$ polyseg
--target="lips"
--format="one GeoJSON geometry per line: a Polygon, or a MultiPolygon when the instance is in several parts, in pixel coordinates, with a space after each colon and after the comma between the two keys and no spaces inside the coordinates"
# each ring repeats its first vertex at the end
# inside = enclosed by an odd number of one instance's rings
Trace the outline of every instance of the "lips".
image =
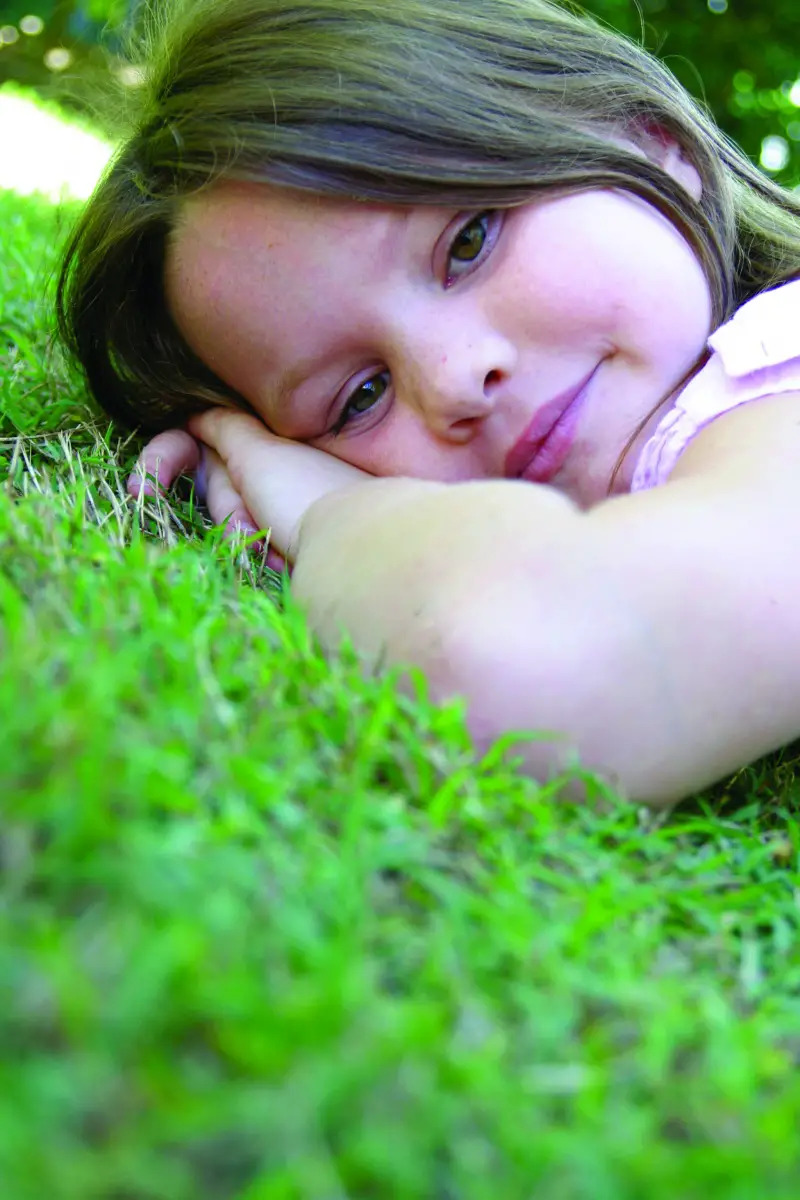
{"type": "Polygon", "coordinates": [[[506,478],[523,478],[529,482],[548,483],[561,468],[573,443],[578,418],[587,389],[598,368],[599,363],[582,380],[539,408],[528,426],[506,456],[504,473],[506,478]]]}

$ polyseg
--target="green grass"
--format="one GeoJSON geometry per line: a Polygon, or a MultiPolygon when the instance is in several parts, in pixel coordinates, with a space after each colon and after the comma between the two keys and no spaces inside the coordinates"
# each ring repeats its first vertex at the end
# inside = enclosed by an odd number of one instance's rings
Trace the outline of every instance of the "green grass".
{"type": "Polygon", "coordinates": [[[124,496],[124,473],[136,449],[92,415],[75,376],[48,344],[50,318],[43,290],[70,213],[0,194],[4,254],[0,260],[0,457],[5,482],[0,490],[0,796],[0,1175],[3,1200],[334,1200],[342,1197],[441,1200],[755,1200],[797,1197],[800,1162],[799,764],[796,747],[762,762],[664,819],[613,802],[600,814],[558,803],[558,785],[541,790],[496,754],[474,763],[458,705],[443,709],[399,695],[391,678],[366,678],[349,649],[327,663],[276,580],[206,529],[189,492],[138,506],[124,496]]]}

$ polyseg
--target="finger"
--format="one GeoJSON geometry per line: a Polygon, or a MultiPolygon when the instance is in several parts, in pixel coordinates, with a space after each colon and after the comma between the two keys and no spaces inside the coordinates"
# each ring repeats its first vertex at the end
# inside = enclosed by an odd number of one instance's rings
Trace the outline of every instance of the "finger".
{"type": "Polygon", "coordinates": [[[188,428],[197,439],[217,451],[225,462],[234,463],[237,469],[262,451],[266,447],[293,445],[290,441],[276,436],[258,419],[247,414],[222,407],[218,407],[193,416],[188,423],[188,428]]]}
{"type": "Polygon", "coordinates": [[[127,491],[136,499],[140,494],[155,495],[158,487],[169,488],[180,474],[194,471],[199,462],[200,451],[197,440],[185,430],[171,429],[155,436],[144,447],[134,470],[127,480],[127,491]]]}
{"type": "MultiPolygon", "coordinates": [[[[230,536],[239,533],[250,536],[258,531],[258,526],[233,485],[225,466],[218,454],[207,447],[203,447],[203,463],[208,494],[208,508],[213,521],[216,525],[226,524],[225,535],[230,536]]],[[[286,567],[286,559],[269,544],[265,564],[280,575],[286,567]]],[[[250,543],[249,548],[256,552],[263,552],[265,541],[260,539],[250,543]]]]}
{"type": "MultiPolygon", "coordinates": [[[[278,574],[282,573],[287,565],[286,560],[283,555],[269,547],[267,552],[266,561],[267,566],[278,574]]],[[[291,565],[289,571],[290,575],[292,571],[291,565]]]]}
{"type": "Polygon", "coordinates": [[[237,438],[247,436],[282,441],[273,434],[261,420],[254,416],[235,409],[218,406],[193,415],[187,422],[187,427],[194,437],[209,444],[226,437],[237,438]]]}
{"type": "Polygon", "coordinates": [[[371,478],[367,473],[314,446],[275,435],[254,417],[228,409],[219,408],[190,419],[189,427],[194,434],[217,452],[225,464],[232,487],[255,518],[260,528],[270,527],[273,544],[282,554],[294,545],[302,519],[312,505],[329,493],[371,478]]]}
{"type": "MultiPolygon", "coordinates": [[[[225,465],[219,455],[206,446],[204,452],[205,479],[207,492],[207,507],[214,525],[224,525],[226,537],[239,533],[249,537],[258,532],[258,527],[239,494],[233,485],[225,465]]],[[[252,544],[254,549],[263,550],[263,542],[252,544]]]]}
{"type": "Polygon", "coordinates": [[[207,501],[207,448],[201,444],[199,448],[199,460],[193,475],[195,500],[199,503],[205,505],[207,501]]]}

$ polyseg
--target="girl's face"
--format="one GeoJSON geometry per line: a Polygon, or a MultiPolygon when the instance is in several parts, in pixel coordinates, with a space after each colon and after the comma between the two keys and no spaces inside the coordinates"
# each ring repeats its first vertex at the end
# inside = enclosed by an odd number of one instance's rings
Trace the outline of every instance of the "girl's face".
{"type": "Polygon", "coordinates": [[[651,206],[624,191],[595,191],[543,197],[519,208],[482,213],[330,200],[261,185],[225,183],[188,203],[168,253],[167,298],[186,341],[216,374],[243,395],[276,434],[314,445],[375,475],[403,475],[448,482],[514,476],[552,483],[585,508],[603,499],[620,452],[641,420],[662,401],[627,455],[614,489],[627,492],[639,451],[662,415],[669,396],[702,353],[712,322],[709,288],[697,258],[677,230],[651,206]],[[566,420],[533,465],[528,467],[541,438],[568,405],[566,420]]]}

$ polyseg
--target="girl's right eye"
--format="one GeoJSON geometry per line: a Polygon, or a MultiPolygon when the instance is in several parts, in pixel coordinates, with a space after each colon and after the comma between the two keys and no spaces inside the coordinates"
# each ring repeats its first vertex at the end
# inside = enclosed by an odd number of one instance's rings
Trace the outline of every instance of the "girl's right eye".
{"type": "Polygon", "coordinates": [[[384,371],[360,383],[350,395],[345,403],[339,416],[330,431],[335,435],[341,432],[345,426],[372,409],[382,398],[388,388],[390,375],[388,371],[384,371]]]}

